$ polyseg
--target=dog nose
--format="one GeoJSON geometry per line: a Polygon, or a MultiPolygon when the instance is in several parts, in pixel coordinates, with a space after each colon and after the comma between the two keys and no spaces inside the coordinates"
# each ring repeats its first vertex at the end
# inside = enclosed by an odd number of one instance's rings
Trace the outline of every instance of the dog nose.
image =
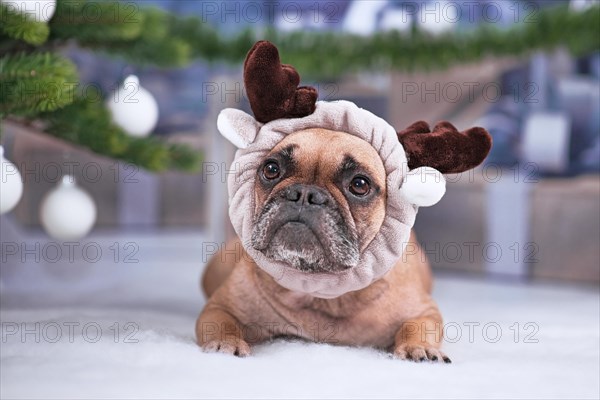
{"type": "Polygon", "coordinates": [[[326,204],[328,201],[328,196],[326,192],[322,189],[318,187],[311,185],[295,184],[290,186],[286,189],[285,196],[286,199],[292,202],[294,202],[300,205],[318,205],[318,206],[326,204]]]}

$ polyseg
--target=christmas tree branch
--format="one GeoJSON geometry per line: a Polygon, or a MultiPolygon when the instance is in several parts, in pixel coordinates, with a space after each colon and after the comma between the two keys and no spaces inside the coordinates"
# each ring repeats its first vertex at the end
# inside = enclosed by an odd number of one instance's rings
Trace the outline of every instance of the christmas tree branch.
{"type": "MultiPolygon", "coordinates": [[[[543,8],[529,21],[524,21],[509,28],[499,28],[492,24],[485,24],[470,32],[450,32],[437,37],[418,30],[402,33],[397,31],[379,32],[371,36],[359,36],[336,32],[313,32],[301,30],[285,34],[268,29],[260,38],[276,42],[286,61],[294,65],[307,77],[333,79],[344,73],[368,69],[391,70],[443,69],[456,64],[477,61],[487,57],[521,56],[533,51],[565,46],[576,55],[600,50],[600,7],[596,6],[581,12],[573,11],[564,6],[543,8]]],[[[103,9],[97,13],[107,17],[102,21],[86,24],[80,15],[88,1],[58,1],[57,13],[51,22],[51,39],[74,38],[81,47],[103,51],[136,63],[152,64],[164,67],[180,67],[196,59],[237,63],[243,60],[248,50],[259,37],[250,29],[232,37],[225,37],[197,17],[178,17],[155,8],[140,8],[130,3],[92,3],[103,9]]]]}
{"type": "Polygon", "coordinates": [[[121,129],[112,123],[110,114],[100,99],[100,93],[96,95],[86,98],[77,97],[73,103],[56,111],[40,114],[39,118],[48,123],[45,132],[49,134],[87,148],[96,153],[129,162],[155,172],[164,171],[170,169],[193,171],[198,168],[201,159],[199,153],[185,145],[165,143],[161,140],[154,138],[135,138],[128,135],[121,129]]]}
{"type": "Polygon", "coordinates": [[[37,22],[30,17],[19,12],[9,3],[0,3],[0,32],[10,38],[20,40],[35,46],[43,44],[47,39],[49,35],[49,28],[47,24],[43,22],[37,22]]]}
{"type": "Polygon", "coordinates": [[[135,3],[85,1],[87,0],[58,0],[55,13],[49,24],[50,30],[50,40],[65,40],[76,39],[80,44],[99,42],[107,42],[115,40],[133,40],[141,34],[144,21],[144,15],[138,12],[135,3]]]}
{"type": "Polygon", "coordinates": [[[0,114],[8,114],[28,116],[34,116],[40,112],[56,110],[69,104],[73,101],[74,91],[78,78],[76,67],[71,61],[53,53],[35,53],[31,54],[20,53],[13,55],[9,55],[0,59],[0,114]]]}
{"type": "Polygon", "coordinates": [[[87,148],[97,153],[130,162],[152,171],[163,171],[169,169],[176,169],[190,171],[197,169],[200,159],[199,153],[184,145],[169,144],[155,138],[133,139],[111,122],[111,117],[103,102],[101,93],[88,91],[86,100],[77,96],[78,75],[74,63],[54,53],[19,53],[0,58],[0,120],[3,115],[23,116],[28,120],[40,120],[48,124],[47,133],[87,148]]]}
{"type": "MultiPolygon", "coordinates": [[[[458,64],[474,62],[490,57],[520,57],[538,50],[550,50],[563,45],[576,56],[600,50],[600,7],[596,6],[582,12],[569,11],[566,7],[559,6],[540,10],[533,22],[523,22],[508,28],[500,28],[491,24],[483,25],[471,32],[452,32],[435,36],[416,30],[410,33],[401,33],[396,31],[382,32],[366,37],[335,33],[294,32],[288,33],[268,32],[265,37],[277,44],[284,60],[303,72],[303,76],[318,78],[334,78],[349,71],[372,70],[439,70],[458,64]]],[[[243,59],[244,55],[239,54],[238,58],[243,59]]]]}
{"type": "Polygon", "coordinates": [[[132,37],[106,38],[102,36],[81,38],[77,36],[79,46],[121,57],[135,64],[151,64],[162,67],[181,67],[191,62],[191,46],[182,38],[174,34],[174,26],[178,23],[178,19],[169,14],[154,8],[137,10],[135,19],[139,28],[138,34],[132,37]]]}
{"type": "Polygon", "coordinates": [[[152,9],[139,13],[126,9],[134,3],[70,1],[58,1],[56,13],[51,21],[51,36],[44,46],[31,46],[42,44],[43,40],[29,41],[23,40],[32,36],[31,29],[45,27],[47,37],[48,28],[47,24],[34,22],[27,17],[15,13],[2,4],[2,22],[9,22],[0,28],[0,46],[8,54],[0,59],[0,116],[23,116],[25,122],[35,120],[44,122],[47,128],[46,133],[87,148],[97,153],[136,164],[151,171],[163,171],[169,169],[192,171],[198,168],[200,159],[199,153],[185,145],[168,143],[156,138],[133,138],[111,122],[111,116],[105,106],[100,93],[91,94],[85,99],[77,96],[78,76],[75,65],[70,61],[53,52],[46,52],[75,37],[80,43],[89,47],[119,45],[115,50],[137,60],[148,59],[160,65],[160,59],[169,60],[168,65],[189,61],[189,47],[177,39],[169,37],[168,14],[152,9]],[[90,14],[90,7],[84,12],[85,5],[92,5],[96,13],[90,14]],[[148,44],[139,48],[131,47],[139,42],[148,44]],[[91,24],[90,15],[100,16],[91,24]]]}

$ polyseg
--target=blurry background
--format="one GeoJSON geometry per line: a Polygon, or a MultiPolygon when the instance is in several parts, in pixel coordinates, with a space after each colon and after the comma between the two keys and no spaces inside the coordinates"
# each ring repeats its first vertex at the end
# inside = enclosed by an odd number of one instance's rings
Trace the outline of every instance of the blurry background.
{"type": "Polygon", "coordinates": [[[0,0],[0,131],[3,154],[0,187],[0,398],[144,398],[255,397],[418,398],[599,398],[600,169],[600,5],[596,0],[459,1],[374,1],[174,1],[0,0]],[[228,106],[249,111],[242,80],[242,61],[256,40],[268,39],[277,44],[283,62],[296,66],[304,84],[317,86],[321,100],[347,99],[384,118],[399,131],[415,121],[451,120],[460,130],[479,125],[489,129],[495,144],[485,164],[468,173],[447,176],[447,194],[436,206],[419,210],[415,229],[436,272],[435,294],[446,323],[444,349],[455,362],[449,369],[398,363],[373,350],[284,342],[256,347],[256,357],[243,361],[202,353],[194,342],[194,321],[205,303],[198,284],[204,263],[234,235],[227,214],[226,182],[235,150],[216,130],[217,113],[228,106]]]}
{"type": "MultiPolygon", "coordinates": [[[[86,275],[97,263],[123,263],[123,254],[128,244],[136,262],[145,263],[163,255],[177,265],[177,258],[166,257],[162,246],[181,248],[191,256],[199,270],[208,256],[233,234],[227,218],[226,176],[234,150],[216,131],[216,115],[224,107],[248,108],[241,77],[241,61],[254,40],[269,37],[279,46],[283,61],[296,65],[305,83],[317,86],[322,100],[348,99],[386,119],[399,130],[420,118],[431,123],[446,118],[460,129],[481,124],[494,136],[494,147],[485,165],[470,173],[449,177],[448,194],[439,205],[421,210],[415,228],[435,268],[478,275],[598,283],[600,278],[600,217],[598,172],[600,167],[600,55],[598,51],[598,4],[587,1],[534,1],[498,2],[426,1],[391,1],[251,2],[150,1],[121,3],[117,10],[126,27],[142,21],[143,32],[136,42],[118,37],[118,23],[97,17],[99,11],[84,2],[65,10],[59,1],[57,13],[50,21],[50,38],[61,45],[47,48],[73,61],[79,72],[78,96],[100,104],[132,73],[157,101],[159,118],[149,137],[187,145],[195,158],[187,164],[156,162],[172,155],[154,157],[153,148],[122,155],[105,144],[86,140],[89,121],[65,123],[88,111],[74,108],[50,125],[50,135],[44,134],[45,123],[6,104],[17,101],[5,91],[2,139],[6,157],[19,169],[24,185],[22,197],[13,211],[2,215],[2,287],[30,281],[21,264],[34,264],[36,283],[64,279],[67,274],[97,282],[96,274],[86,275]],[[66,175],[74,175],[78,186],[90,194],[98,213],[89,236],[76,239],[79,247],[72,252],[60,238],[49,236],[40,225],[40,208],[44,196],[66,175]],[[81,250],[91,241],[104,252],[97,259],[81,250]],[[75,23],[66,11],[82,15],[87,24],[75,23]],[[171,38],[174,23],[189,23],[171,38]],[[154,6],[169,13],[143,15],[154,6]],[[116,40],[104,31],[113,22],[116,40]],[[186,45],[191,48],[180,52],[172,49],[186,45]],[[148,34],[151,24],[158,33],[148,34]]],[[[27,46],[4,45],[8,58],[27,46]]],[[[143,104],[141,114],[130,119],[146,119],[143,104]]],[[[9,88],[11,74],[1,76],[9,88]]],[[[58,206],[58,220],[65,207],[58,206]]]]}

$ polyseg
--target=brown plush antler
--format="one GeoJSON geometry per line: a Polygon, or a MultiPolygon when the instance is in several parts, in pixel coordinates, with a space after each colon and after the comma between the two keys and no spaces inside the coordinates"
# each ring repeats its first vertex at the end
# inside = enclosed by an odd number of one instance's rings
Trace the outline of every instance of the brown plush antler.
{"type": "Polygon", "coordinates": [[[273,44],[267,41],[258,41],[249,52],[244,63],[244,82],[249,101],[256,120],[263,123],[282,118],[298,118],[306,116],[314,112],[318,95],[316,89],[312,87],[298,87],[300,80],[299,73],[290,65],[284,65],[280,64],[279,52],[273,44]]]}
{"type": "Polygon", "coordinates": [[[431,133],[428,123],[420,120],[397,134],[405,150],[408,160],[408,165],[410,169],[426,166],[432,167],[443,173],[458,173],[466,171],[479,165],[489,153],[492,143],[492,138],[486,130],[480,127],[476,127],[460,132],[451,124],[446,121],[438,122],[431,133]]]}

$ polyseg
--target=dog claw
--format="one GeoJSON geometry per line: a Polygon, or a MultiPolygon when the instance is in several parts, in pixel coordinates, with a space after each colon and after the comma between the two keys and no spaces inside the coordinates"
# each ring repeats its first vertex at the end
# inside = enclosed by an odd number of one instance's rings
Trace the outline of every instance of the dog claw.
{"type": "Polygon", "coordinates": [[[393,354],[395,358],[405,360],[411,360],[415,362],[423,362],[425,361],[451,363],[450,359],[443,353],[439,350],[435,348],[418,345],[405,345],[407,344],[398,346],[395,350],[393,354]]]}
{"type": "Polygon", "coordinates": [[[234,355],[240,357],[245,357],[250,355],[250,347],[244,340],[236,338],[226,338],[223,340],[213,340],[206,343],[201,347],[207,352],[216,352],[226,354],[234,355]]]}

